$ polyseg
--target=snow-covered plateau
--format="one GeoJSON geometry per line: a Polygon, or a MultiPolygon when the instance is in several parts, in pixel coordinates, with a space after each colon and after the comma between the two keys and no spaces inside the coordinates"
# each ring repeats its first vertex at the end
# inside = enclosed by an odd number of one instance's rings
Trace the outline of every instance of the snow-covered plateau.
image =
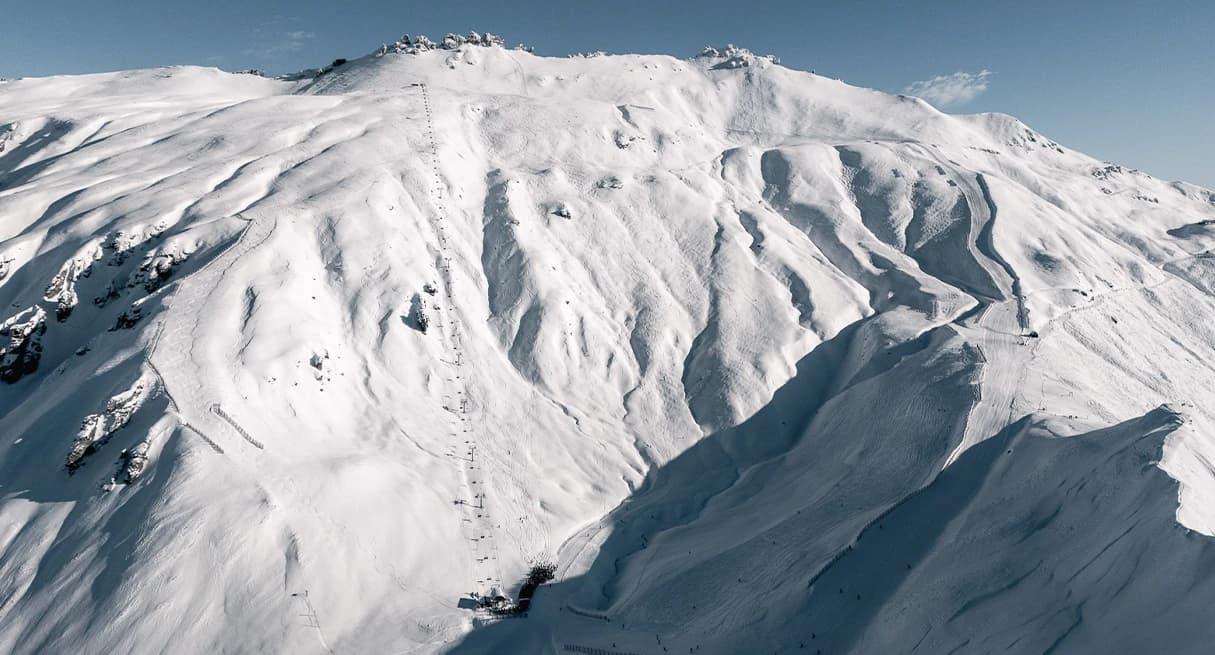
{"type": "Polygon", "coordinates": [[[285,80],[192,67],[0,81],[0,653],[588,653],[1203,653],[1215,637],[1215,194],[1074,153],[1007,115],[945,115],[918,99],[857,88],[730,47],[685,60],[666,56],[541,57],[488,40],[435,46],[411,42],[285,80]],[[548,562],[556,576],[517,612],[529,570],[548,562]]]}

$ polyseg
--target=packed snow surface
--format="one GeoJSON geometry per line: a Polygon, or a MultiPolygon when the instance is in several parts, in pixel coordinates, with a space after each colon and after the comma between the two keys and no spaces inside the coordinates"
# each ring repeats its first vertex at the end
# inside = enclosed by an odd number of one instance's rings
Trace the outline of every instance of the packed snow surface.
{"type": "Polygon", "coordinates": [[[292,82],[190,67],[0,82],[0,653],[589,653],[1202,652],[1215,638],[1215,442],[1215,195],[1073,153],[1007,115],[946,116],[920,100],[847,86],[732,47],[687,60],[661,56],[540,57],[488,43],[395,47],[292,82]],[[515,596],[534,563],[558,566],[525,615],[505,618],[477,608],[480,597],[515,596]]]}

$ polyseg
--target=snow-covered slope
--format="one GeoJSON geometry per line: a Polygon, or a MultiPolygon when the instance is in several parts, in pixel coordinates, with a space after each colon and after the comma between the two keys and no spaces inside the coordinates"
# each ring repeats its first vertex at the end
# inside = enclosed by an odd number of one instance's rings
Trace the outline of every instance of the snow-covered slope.
{"type": "Polygon", "coordinates": [[[1214,597],[1215,325],[1215,195],[1072,153],[1007,115],[948,116],[918,100],[847,86],[732,49],[689,60],[650,55],[552,59],[497,47],[467,46],[353,60],[316,78],[287,82],[192,67],[0,82],[0,614],[0,652],[504,652],[1107,652],[1120,649],[1200,652],[1215,634],[1204,613],[1214,597]],[[540,590],[526,618],[498,619],[470,608],[472,597],[517,592],[532,563],[554,561],[558,580],[540,590]]]}

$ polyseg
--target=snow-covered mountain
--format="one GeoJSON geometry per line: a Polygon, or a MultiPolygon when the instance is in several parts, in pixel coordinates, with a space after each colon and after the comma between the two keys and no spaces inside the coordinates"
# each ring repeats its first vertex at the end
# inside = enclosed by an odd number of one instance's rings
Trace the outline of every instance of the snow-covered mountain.
{"type": "Polygon", "coordinates": [[[947,116],[919,100],[847,86],[731,47],[688,60],[662,56],[541,57],[491,44],[404,45],[291,81],[189,67],[0,82],[0,653],[769,653],[1204,652],[1215,637],[1215,430],[1215,193],[1090,159],[1003,115],[947,116]],[[557,579],[537,591],[525,617],[504,618],[476,607],[481,597],[517,595],[532,565],[553,562],[557,579]]]}

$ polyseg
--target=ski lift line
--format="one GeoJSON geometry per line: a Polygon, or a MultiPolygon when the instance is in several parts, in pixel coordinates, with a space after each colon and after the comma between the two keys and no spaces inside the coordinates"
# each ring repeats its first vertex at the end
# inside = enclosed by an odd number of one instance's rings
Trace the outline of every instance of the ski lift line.
{"type": "MultiPolygon", "coordinates": [[[[462,335],[457,314],[449,309],[450,314],[449,329],[439,330],[445,337],[447,349],[455,353],[455,375],[446,379],[452,386],[453,394],[444,398],[445,409],[452,410],[452,399],[458,399],[460,415],[456,416],[464,426],[461,432],[471,438],[464,441],[471,445],[467,458],[455,456],[466,493],[477,501],[475,506],[468,502],[456,501],[467,509],[461,523],[469,525],[467,535],[471,541],[474,552],[481,541],[485,541],[490,552],[482,556],[474,555],[476,564],[488,567],[476,579],[476,585],[486,592],[493,588],[502,589],[502,576],[497,564],[500,560],[490,512],[485,509],[485,494],[481,492],[473,494],[471,490],[483,488],[485,480],[471,472],[476,470],[475,463],[476,437],[472,430],[468,416],[471,406],[464,376],[460,372],[464,363],[461,349],[462,335]]],[[[445,229],[447,214],[437,135],[435,130],[427,85],[419,83],[426,116],[427,139],[430,143],[431,166],[435,176],[431,191],[433,206],[438,212],[434,219],[438,228],[441,249],[439,268],[447,287],[447,297],[454,298],[454,278],[445,229]]],[[[445,308],[435,305],[436,312],[443,313],[445,308]]],[[[457,432],[448,436],[457,437],[457,432]]]]}
{"type": "Polygon", "coordinates": [[[308,591],[306,590],[302,593],[296,593],[292,595],[303,600],[305,607],[305,613],[299,615],[307,620],[305,626],[316,630],[318,639],[324,651],[331,655],[335,655],[333,650],[326,641],[320,622],[319,618],[314,607],[308,597],[308,591]]]}

